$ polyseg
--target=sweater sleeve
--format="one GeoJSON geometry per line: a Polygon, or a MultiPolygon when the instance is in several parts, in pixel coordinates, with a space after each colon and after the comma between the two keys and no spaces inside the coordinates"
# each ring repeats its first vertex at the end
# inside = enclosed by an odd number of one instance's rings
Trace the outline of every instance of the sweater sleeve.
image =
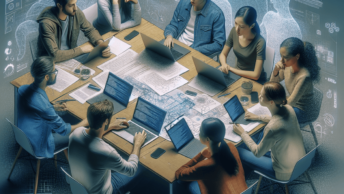
{"type": "Polygon", "coordinates": [[[280,73],[276,76],[274,76],[274,73],[273,70],[270,78],[270,81],[279,82],[280,82],[284,80],[284,72],[285,70],[284,69],[280,69],[279,72],[280,73]]]}
{"type": "Polygon", "coordinates": [[[83,12],[81,11],[79,12],[80,24],[80,29],[89,40],[91,43],[91,44],[95,46],[97,41],[99,40],[103,40],[101,35],[99,34],[98,30],[96,30],[92,24],[87,20],[83,12]]]}
{"type": "Polygon", "coordinates": [[[309,77],[303,76],[296,80],[295,86],[293,90],[288,99],[288,104],[292,106],[295,106],[296,104],[304,94],[306,90],[307,92],[307,88],[312,87],[312,82],[309,77]]]}
{"type": "Polygon", "coordinates": [[[138,162],[139,160],[137,155],[133,154],[130,155],[128,161],[124,160],[114,149],[108,156],[108,160],[105,162],[104,160],[104,168],[109,169],[130,177],[134,176],[137,170],[138,166],[138,162]]]}
{"type": "Polygon", "coordinates": [[[269,129],[267,125],[264,130],[265,130],[264,136],[263,137],[260,143],[257,145],[252,139],[246,132],[242,133],[241,137],[247,146],[252,152],[258,158],[262,156],[270,150],[275,143],[274,132],[274,131],[269,129]]]}

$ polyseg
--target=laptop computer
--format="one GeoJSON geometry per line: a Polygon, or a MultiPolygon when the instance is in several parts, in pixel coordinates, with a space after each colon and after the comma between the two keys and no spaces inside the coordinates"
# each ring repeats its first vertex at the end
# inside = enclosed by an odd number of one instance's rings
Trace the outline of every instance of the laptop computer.
{"type": "Polygon", "coordinates": [[[215,95],[239,79],[240,79],[240,76],[233,73],[229,72],[229,75],[225,74],[218,69],[213,67],[198,59],[194,57],[193,56],[194,65],[195,63],[196,71],[199,73],[195,77],[189,84],[190,86],[195,88],[211,96],[215,95]]]}
{"type": "Polygon", "coordinates": [[[129,127],[126,129],[118,131],[113,131],[113,132],[129,142],[133,144],[135,132],[139,132],[146,131],[147,135],[143,146],[145,146],[154,140],[159,137],[159,134],[165,119],[167,112],[164,110],[156,106],[140,97],[139,96],[137,102],[132,120],[128,121],[129,127]]]}
{"type": "Polygon", "coordinates": [[[127,107],[133,88],[133,86],[124,80],[120,78],[114,74],[110,72],[109,73],[105,87],[103,93],[100,94],[86,101],[90,104],[97,102],[102,101],[106,99],[112,102],[114,106],[114,110],[113,114],[115,114],[123,110],[127,107]]]}
{"type": "Polygon", "coordinates": [[[186,120],[183,118],[180,120],[173,126],[168,130],[166,130],[172,142],[178,153],[187,157],[191,159],[194,157],[206,147],[206,146],[201,143],[198,139],[195,139],[190,129],[187,124],[186,120]]]}
{"type": "Polygon", "coordinates": [[[248,125],[246,124],[252,123],[251,122],[244,119],[245,115],[245,111],[240,102],[237,96],[235,95],[225,103],[224,102],[224,107],[228,113],[233,123],[241,124],[248,125]]]}
{"type": "Polygon", "coordinates": [[[108,39],[96,46],[90,53],[86,53],[76,57],[74,59],[78,61],[83,64],[84,64],[97,57],[98,56],[102,56],[102,51],[107,48],[110,41],[110,39],[108,39]]]}
{"type": "Polygon", "coordinates": [[[173,45],[177,48],[171,49],[163,45],[163,40],[159,42],[141,33],[142,39],[146,48],[165,57],[174,61],[176,61],[190,52],[189,50],[182,47],[176,44],[173,45]]]}

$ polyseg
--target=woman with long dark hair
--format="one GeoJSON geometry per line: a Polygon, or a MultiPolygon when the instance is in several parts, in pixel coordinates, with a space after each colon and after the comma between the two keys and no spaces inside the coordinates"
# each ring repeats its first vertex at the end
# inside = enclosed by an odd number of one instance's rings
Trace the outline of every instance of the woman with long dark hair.
{"type": "Polygon", "coordinates": [[[191,160],[175,172],[176,178],[182,181],[194,181],[189,184],[189,189],[192,193],[213,194],[219,194],[240,193],[247,189],[244,173],[240,158],[237,149],[231,142],[227,144],[224,140],[225,132],[225,126],[222,121],[216,118],[207,118],[202,122],[199,135],[201,143],[207,146],[207,147],[191,160]]]}
{"type": "Polygon", "coordinates": [[[255,80],[262,82],[266,82],[266,75],[263,69],[263,65],[265,58],[266,43],[264,38],[260,34],[260,30],[259,26],[257,22],[257,12],[253,7],[249,6],[244,6],[238,10],[235,16],[235,26],[231,31],[224,47],[219,57],[220,63],[221,65],[220,70],[227,74],[229,70],[230,71],[238,75],[255,80]],[[235,67],[229,66],[226,61],[229,53],[232,48],[237,59],[235,67]]]}
{"type": "Polygon", "coordinates": [[[260,94],[259,99],[260,104],[268,108],[272,116],[257,142],[252,139],[242,127],[238,125],[233,125],[234,132],[241,136],[248,148],[237,148],[246,171],[252,168],[279,180],[289,180],[295,165],[297,161],[305,155],[305,150],[303,142],[303,138],[300,129],[295,112],[291,106],[287,104],[286,94],[282,85],[277,82],[266,82],[263,87],[260,94]],[[271,150],[271,154],[266,154],[271,150]]]}

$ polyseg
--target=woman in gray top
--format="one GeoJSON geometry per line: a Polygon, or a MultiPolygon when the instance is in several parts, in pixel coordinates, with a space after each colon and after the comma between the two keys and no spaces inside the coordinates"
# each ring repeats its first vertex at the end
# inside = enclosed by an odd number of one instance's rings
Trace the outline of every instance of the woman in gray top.
{"type": "Polygon", "coordinates": [[[141,8],[138,0],[97,0],[98,6],[98,18],[94,22],[94,26],[99,30],[101,34],[103,34],[111,30],[115,30],[118,31],[138,25],[141,23],[141,8]]]}
{"type": "Polygon", "coordinates": [[[265,58],[265,53],[266,45],[265,40],[260,34],[260,29],[258,24],[256,20],[257,16],[256,10],[252,7],[248,6],[244,6],[238,10],[235,16],[235,27],[231,31],[224,47],[219,57],[221,66],[220,70],[227,74],[229,70],[230,71],[238,75],[255,80],[262,81],[266,81],[266,76],[263,70],[263,65],[265,58]],[[237,58],[237,61],[235,67],[229,66],[226,61],[231,48],[233,48],[234,53],[237,58]]]}

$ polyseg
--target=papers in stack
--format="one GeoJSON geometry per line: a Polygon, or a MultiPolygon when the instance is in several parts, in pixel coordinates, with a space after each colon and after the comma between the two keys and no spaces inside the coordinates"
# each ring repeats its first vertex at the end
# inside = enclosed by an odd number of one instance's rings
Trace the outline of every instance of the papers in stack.
{"type": "Polygon", "coordinates": [[[56,83],[52,85],[48,86],[49,87],[59,92],[61,92],[77,81],[79,80],[79,78],[69,73],[58,67],[55,68],[58,69],[58,75],[57,73],[56,83]]]}
{"type": "Polygon", "coordinates": [[[110,51],[112,53],[118,56],[119,55],[130,48],[131,48],[131,45],[130,45],[119,39],[115,37],[112,37],[109,43],[110,51]]]}
{"type": "Polygon", "coordinates": [[[88,88],[89,83],[87,84],[86,84],[80,88],[76,90],[69,94],[72,97],[78,101],[82,104],[84,104],[87,100],[96,96],[103,92],[103,90],[99,91],[93,90],[95,89],[88,88]]]}

